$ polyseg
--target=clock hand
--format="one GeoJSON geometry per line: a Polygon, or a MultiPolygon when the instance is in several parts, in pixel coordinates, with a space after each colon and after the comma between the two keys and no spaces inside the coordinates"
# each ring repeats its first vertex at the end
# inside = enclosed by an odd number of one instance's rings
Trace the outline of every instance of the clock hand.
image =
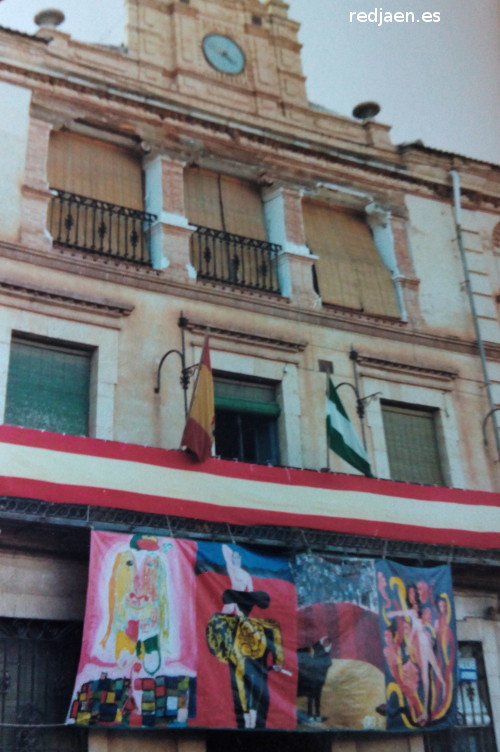
{"type": "Polygon", "coordinates": [[[226,49],[222,48],[218,48],[217,51],[220,56],[225,58],[229,62],[233,64],[236,63],[234,59],[226,49]]]}

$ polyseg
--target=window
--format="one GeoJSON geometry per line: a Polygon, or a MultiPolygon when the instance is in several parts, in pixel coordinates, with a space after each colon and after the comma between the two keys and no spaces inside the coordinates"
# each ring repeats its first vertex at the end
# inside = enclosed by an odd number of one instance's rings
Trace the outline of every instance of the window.
{"type": "Polygon", "coordinates": [[[12,340],[10,354],[6,402],[5,423],[15,425],[76,435],[89,435],[89,399],[91,371],[91,350],[73,348],[57,341],[32,340],[25,338],[17,337],[12,340]]]}
{"type": "Polygon", "coordinates": [[[474,642],[464,642],[459,645],[458,665],[459,673],[459,680],[457,702],[458,715],[456,728],[446,731],[426,736],[425,752],[497,752],[497,748],[493,726],[493,720],[481,644],[474,642]]]}
{"type": "Polygon", "coordinates": [[[190,168],[185,171],[185,191],[186,209],[189,222],[197,226],[191,242],[191,263],[197,271],[198,277],[271,292],[279,292],[276,264],[276,256],[280,247],[268,242],[259,186],[250,182],[196,168],[190,168]]]}
{"type": "Polygon", "coordinates": [[[70,703],[81,643],[81,626],[75,623],[11,618],[0,618],[0,747],[3,752],[17,752],[24,750],[51,752],[83,752],[87,749],[85,730],[63,727],[70,703]]]}
{"type": "Polygon", "coordinates": [[[370,313],[400,317],[400,311],[390,271],[383,262],[377,250],[364,214],[335,208],[315,202],[305,201],[303,205],[303,212],[306,240],[311,252],[319,257],[314,282],[323,302],[370,313]]]}
{"type": "Polygon", "coordinates": [[[94,199],[138,210],[144,210],[142,161],[139,153],[121,146],[67,131],[52,132],[49,146],[48,181],[51,187],[94,199]]]}
{"type": "Polygon", "coordinates": [[[149,263],[148,235],[154,216],[144,212],[144,198],[142,160],[138,151],[97,139],[91,138],[67,131],[52,133],[49,147],[48,180],[54,195],[50,207],[48,226],[55,243],[103,255],[112,255],[136,263],[149,263]]]}
{"type": "Polygon", "coordinates": [[[225,459],[233,459],[260,464],[279,464],[278,437],[278,419],[280,412],[276,399],[276,386],[273,382],[260,381],[238,380],[221,375],[215,375],[214,384],[215,408],[215,453],[225,459]]]}
{"type": "Polygon", "coordinates": [[[230,233],[261,240],[267,240],[260,190],[259,186],[248,181],[196,168],[188,168],[185,172],[185,195],[188,219],[191,223],[230,233]]]}
{"type": "Polygon", "coordinates": [[[416,408],[396,403],[382,402],[382,411],[384,430],[391,477],[394,480],[425,484],[444,485],[444,479],[438,440],[437,425],[438,409],[416,408]]]}

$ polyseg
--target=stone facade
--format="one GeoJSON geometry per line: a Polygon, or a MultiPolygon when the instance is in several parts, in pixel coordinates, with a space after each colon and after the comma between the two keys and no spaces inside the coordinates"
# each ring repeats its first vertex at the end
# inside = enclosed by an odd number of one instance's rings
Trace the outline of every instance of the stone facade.
{"type": "MultiPolygon", "coordinates": [[[[295,24],[282,0],[128,0],[127,48],[115,49],[78,43],[56,29],[42,28],[33,38],[0,28],[0,95],[5,111],[1,124],[0,295],[0,416],[4,415],[12,338],[18,336],[86,348],[92,352],[89,429],[91,437],[166,449],[178,449],[185,418],[177,358],[165,360],[160,393],[153,391],[161,358],[168,350],[181,348],[180,314],[188,318],[185,343],[187,365],[197,363],[206,330],[211,330],[212,369],[237,378],[275,384],[280,410],[277,427],[281,465],[343,473],[356,472],[340,458],[326,451],[324,424],[325,361],[337,382],[355,382],[367,403],[363,430],[375,477],[391,478],[383,419],[384,403],[421,407],[439,414],[438,441],[445,486],[499,493],[499,456],[492,427],[500,400],[499,262],[500,167],[412,144],[399,148],[390,142],[388,127],[377,122],[360,123],[308,105],[295,24]],[[150,263],[134,264],[124,255],[78,247],[49,232],[48,209],[55,197],[48,176],[52,133],[63,130],[126,148],[143,161],[144,209],[154,215],[150,238],[150,263]],[[281,245],[276,262],[280,293],[202,274],[191,253],[196,228],[188,216],[184,188],[186,170],[193,167],[259,186],[268,241],[281,245]],[[374,233],[377,269],[389,270],[400,316],[385,315],[323,299],[323,278],[315,279],[319,256],[309,245],[302,211],[306,200],[369,221],[369,205],[380,207],[388,261],[374,233]],[[233,39],[244,52],[245,68],[238,76],[211,67],[201,46],[208,33],[233,39]],[[454,212],[451,170],[461,174],[462,236],[478,323],[475,329],[464,279],[454,212]],[[479,331],[484,347],[488,390],[476,343],[479,331]]],[[[27,518],[45,538],[25,534],[19,516],[6,517],[7,536],[0,539],[1,617],[79,620],[83,613],[86,553],[75,556],[56,539],[66,529],[27,518]]],[[[462,563],[456,570],[460,639],[482,643],[497,736],[500,744],[500,644],[497,558],[469,573],[462,563]]],[[[423,736],[416,734],[403,739],[331,738],[331,752],[424,752],[423,736]]],[[[132,752],[159,748],[157,739],[96,731],[89,734],[88,752],[132,752]]],[[[162,736],[161,748],[190,752],[216,749],[204,737],[162,736]]],[[[356,403],[351,389],[341,393],[349,415],[356,416],[356,403]]],[[[369,272],[359,282],[374,292],[369,272]]]]}

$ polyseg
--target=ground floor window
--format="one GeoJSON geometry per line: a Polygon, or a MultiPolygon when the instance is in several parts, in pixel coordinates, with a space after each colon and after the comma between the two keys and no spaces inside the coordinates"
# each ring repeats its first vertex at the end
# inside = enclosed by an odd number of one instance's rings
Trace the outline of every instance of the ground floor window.
{"type": "Polygon", "coordinates": [[[71,698],[81,644],[81,626],[72,622],[60,622],[30,619],[0,618],[0,749],[4,752],[83,752],[87,749],[86,734],[84,730],[64,726],[71,698]]]}
{"type": "Polygon", "coordinates": [[[474,642],[464,642],[459,645],[458,665],[459,669],[459,681],[457,702],[458,710],[457,727],[445,732],[440,732],[426,736],[425,752],[497,752],[491,707],[481,644],[474,642]]]}

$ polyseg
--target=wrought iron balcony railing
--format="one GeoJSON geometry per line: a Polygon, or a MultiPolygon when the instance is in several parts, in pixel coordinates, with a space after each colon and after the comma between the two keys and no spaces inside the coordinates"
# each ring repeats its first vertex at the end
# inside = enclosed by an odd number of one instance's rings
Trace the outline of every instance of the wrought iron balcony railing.
{"type": "Polygon", "coordinates": [[[191,240],[192,263],[196,270],[199,278],[216,281],[272,293],[280,293],[277,272],[277,255],[281,249],[279,245],[201,226],[197,226],[191,240]]]}
{"type": "Polygon", "coordinates": [[[53,196],[49,212],[49,229],[55,244],[109,257],[121,259],[138,264],[150,264],[150,255],[149,242],[151,225],[156,219],[156,215],[56,189],[52,189],[53,196]]]}

